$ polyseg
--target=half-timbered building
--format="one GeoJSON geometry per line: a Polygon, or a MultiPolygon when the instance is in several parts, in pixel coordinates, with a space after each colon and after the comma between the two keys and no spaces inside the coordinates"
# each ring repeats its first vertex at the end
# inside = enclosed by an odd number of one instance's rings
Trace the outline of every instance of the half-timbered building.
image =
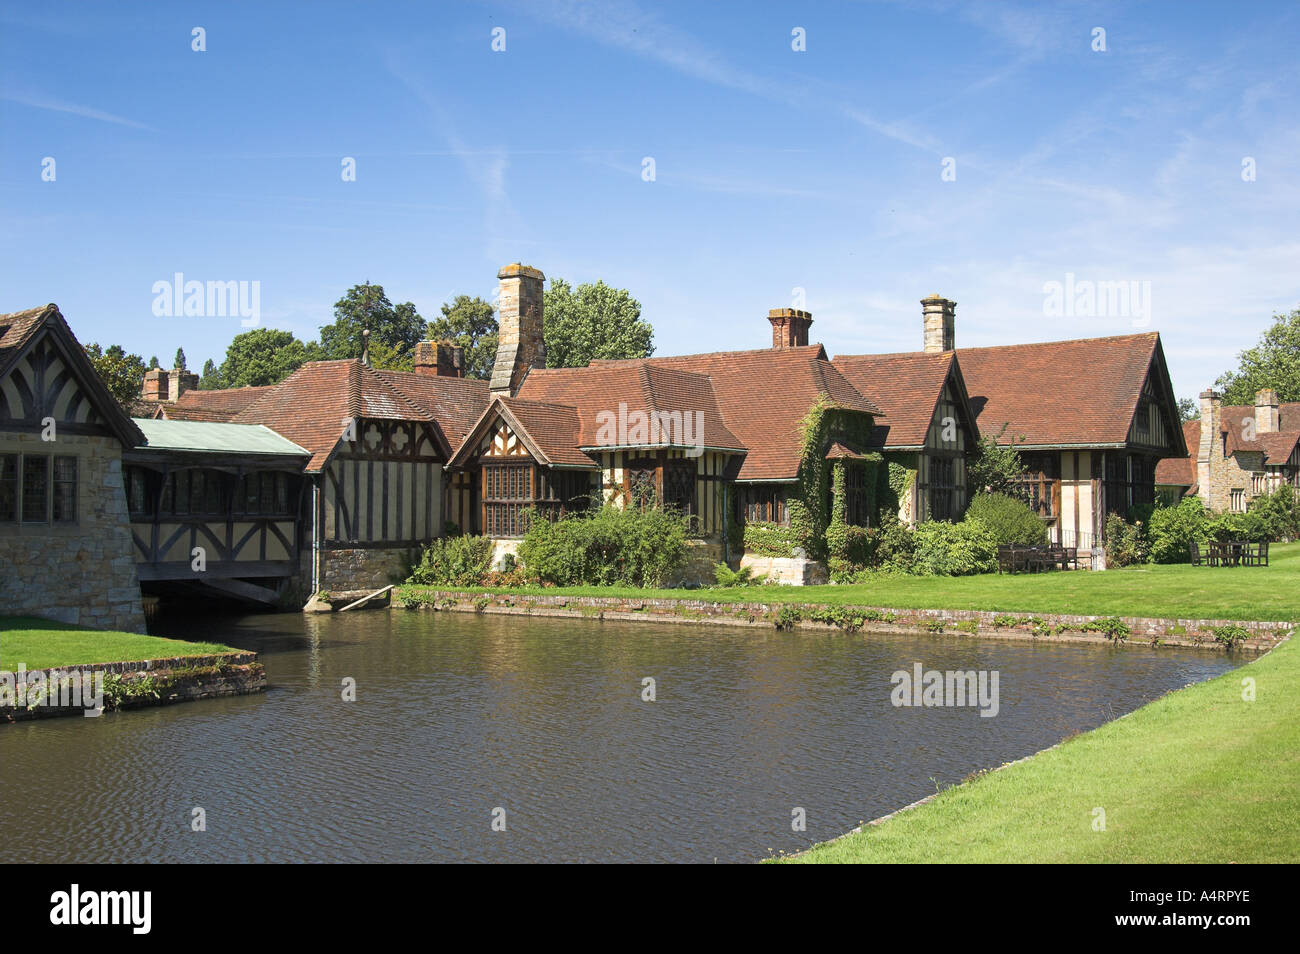
{"type": "Polygon", "coordinates": [[[56,306],[52,305],[0,316],[0,568],[0,603],[6,613],[39,616],[77,624],[129,631],[143,630],[144,618],[122,483],[122,450],[143,443],[143,435],[106,388],[56,306]]]}

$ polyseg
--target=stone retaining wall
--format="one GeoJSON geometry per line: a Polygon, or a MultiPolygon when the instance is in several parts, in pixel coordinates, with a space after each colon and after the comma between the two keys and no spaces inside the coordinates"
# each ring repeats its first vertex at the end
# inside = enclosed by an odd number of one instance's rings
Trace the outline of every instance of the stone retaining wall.
{"type": "MultiPolygon", "coordinates": [[[[152,677],[158,681],[158,698],[147,696],[124,700],[122,710],[266,691],[267,683],[264,667],[251,651],[227,654],[78,665],[40,670],[6,672],[1,675],[12,677],[16,686],[25,686],[39,680],[47,684],[78,674],[83,678],[100,673],[121,675],[126,683],[152,677]]],[[[25,721],[62,716],[85,716],[87,710],[82,706],[41,705],[33,709],[22,706],[0,706],[0,723],[25,721]]]]}
{"type": "MultiPolygon", "coordinates": [[[[1011,613],[990,611],[903,609],[799,603],[725,602],[686,599],[646,599],[512,594],[508,592],[485,594],[419,589],[419,601],[413,601],[409,590],[399,590],[393,607],[508,614],[655,622],[681,622],[773,628],[778,612],[786,607],[799,617],[786,621],[800,628],[826,629],[844,625],[811,617],[843,612],[845,616],[865,615],[859,628],[865,633],[905,633],[930,632],[936,635],[1071,642],[1108,643],[1106,635],[1081,629],[1087,622],[1111,617],[1083,615],[1011,613]],[[995,620],[1016,617],[1015,625],[999,625],[995,620]]],[[[1216,627],[1240,626],[1250,635],[1236,647],[1249,652],[1266,652],[1284,639],[1293,628],[1293,623],[1177,618],[1117,617],[1130,628],[1128,643],[1223,650],[1211,631],[1216,627]]]]}

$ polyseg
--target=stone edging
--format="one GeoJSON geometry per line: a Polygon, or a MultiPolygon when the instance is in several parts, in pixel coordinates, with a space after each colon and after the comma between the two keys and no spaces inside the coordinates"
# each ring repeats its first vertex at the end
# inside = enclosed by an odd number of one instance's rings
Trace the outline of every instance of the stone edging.
{"type": "MultiPolygon", "coordinates": [[[[824,618],[841,611],[845,616],[866,615],[858,629],[866,633],[905,633],[930,632],[936,635],[1063,642],[1109,643],[1106,635],[1081,629],[1087,623],[1112,617],[1089,615],[1012,613],[988,611],[916,609],[806,603],[726,602],[684,599],[555,596],[432,590],[423,592],[419,608],[451,611],[649,622],[675,622],[772,628],[776,613],[786,606],[804,618],[792,620],[790,626],[824,630],[838,625],[824,618]],[[996,619],[1017,618],[1016,625],[998,626],[996,619]],[[1050,631],[1035,634],[1032,620],[1050,631]]],[[[1176,618],[1117,617],[1130,628],[1129,642],[1186,648],[1221,649],[1211,631],[1216,627],[1239,626],[1249,634],[1236,649],[1259,653],[1266,652],[1282,640],[1293,624],[1285,621],[1248,621],[1176,618]]],[[[392,608],[406,608],[399,592],[392,608]]]]}
{"type": "MultiPolygon", "coordinates": [[[[240,651],[224,654],[76,665],[18,672],[0,672],[0,677],[11,677],[16,687],[33,682],[32,676],[38,673],[46,684],[78,674],[84,677],[99,673],[123,675],[126,681],[133,682],[150,675],[157,675],[159,697],[144,696],[126,700],[121,710],[167,705],[180,702],[261,692],[268,688],[265,671],[256,653],[240,651]]],[[[24,706],[0,706],[0,724],[64,716],[85,716],[87,710],[82,706],[41,705],[31,709],[24,706]]]]}

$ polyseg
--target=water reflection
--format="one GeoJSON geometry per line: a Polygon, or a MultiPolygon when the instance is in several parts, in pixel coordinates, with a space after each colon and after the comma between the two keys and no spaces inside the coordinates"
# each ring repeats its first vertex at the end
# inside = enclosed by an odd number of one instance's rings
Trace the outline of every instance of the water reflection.
{"type": "Polygon", "coordinates": [[[921,635],[892,637],[372,610],[337,616],[253,616],[158,623],[170,635],[217,639],[262,653],[273,688],[266,694],[105,716],[0,727],[0,861],[26,860],[36,845],[42,861],[493,861],[524,860],[749,861],[825,839],[983,768],[1020,757],[1126,712],[1171,689],[1221,673],[1235,664],[1225,656],[1164,650],[979,642],[921,635]],[[1000,671],[1000,715],[981,719],[977,709],[895,708],[889,702],[890,674],[920,661],[927,669],[1000,671]],[[807,809],[807,832],[789,830],[793,807],[807,809]],[[195,805],[207,811],[207,832],[188,830],[195,805]],[[341,702],[342,680],[356,678],[357,702],[341,702]],[[491,831],[491,811],[505,808],[508,831],[491,831]],[[641,701],[642,678],[657,682],[657,702],[641,701]]]}

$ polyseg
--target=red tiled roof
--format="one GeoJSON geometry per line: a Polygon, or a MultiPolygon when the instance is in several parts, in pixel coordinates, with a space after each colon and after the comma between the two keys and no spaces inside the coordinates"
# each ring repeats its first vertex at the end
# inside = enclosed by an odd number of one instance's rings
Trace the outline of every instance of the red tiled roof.
{"type": "Polygon", "coordinates": [[[541,462],[560,466],[595,467],[598,463],[579,449],[581,438],[581,425],[578,411],[575,407],[502,396],[497,399],[513,417],[521,436],[532,444],[532,449],[541,456],[541,462]]]}
{"type": "MultiPolygon", "coordinates": [[[[1225,405],[1220,407],[1220,434],[1226,437],[1227,454],[1232,455],[1240,451],[1262,453],[1266,465],[1282,465],[1288,461],[1300,440],[1300,430],[1294,429],[1258,434],[1255,441],[1244,440],[1245,420],[1255,421],[1255,407],[1248,405],[1225,405]]],[[[1188,449],[1188,457],[1163,459],[1157,465],[1155,476],[1156,483],[1175,486],[1193,486],[1196,482],[1196,461],[1199,451],[1201,432],[1201,420],[1197,418],[1183,423],[1184,438],[1188,449]]],[[[1282,403],[1279,408],[1279,422],[1284,426],[1288,424],[1300,424],[1300,402],[1282,403]]]]}
{"type": "Polygon", "coordinates": [[[1174,457],[1161,459],[1157,464],[1155,471],[1155,484],[1160,485],[1191,487],[1197,483],[1195,462],[1199,449],[1201,422],[1198,418],[1182,423],[1184,439],[1189,452],[1188,457],[1174,457]]]}
{"type": "MultiPolygon", "coordinates": [[[[1256,408],[1252,405],[1221,405],[1220,410],[1220,431],[1227,436],[1227,454],[1242,451],[1267,452],[1262,440],[1268,436],[1270,445],[1280,454],[1282,442],[1276,434],[1288,434],[1300,427],[1300,403],[1291,402],[1279,404],[1279,431],[1268,434],[1256,433],[1256,440],[1246,441],[1247,422],[1256,422],[1256,408]]],[[[1269,460],[1268,463],[1282,463],[1290,453],[1288,448],[1282,460],[1269,460]]]]}
{"type": "Polygon", "coordinates": [[[163,402],[163,416],[170,419],[228,421],[260,397],[273,391],[277,385],[263,386],[249,386],[238,388],[211,390],[194,389],[186,391],[174,402],[163,402]]]}
{"type": "Polygon", "coordinates": [[[580,447],[620,446],[627,443],[673,446],[698,446],[743,451],[743,442],[723,423],[711,380],[707,375],[658,366],[640,360],[594,364],[584,368],[534,369],[527,375],[516,397],[576,408],[580,425],[580,447]],[[646,415],[671,415],[657,420],[672,422],[657,434],[646,433],[643,440],[636,441],[637,434],[617,434],[617,421],[622,404],[628,431],[637,429],[637,420],[629,419],[637,410],[646,415]],[[616,427],[615,434],[605,433],[611,421],[616,427]],[[696,421],[703,422],[700,434],[695,431],[696,421]]]}
{"type": "Polygon", "coordinates": [[[925,445],[935,409],[956,358],[955,352],[915,352],[875,355],[837,356],[832,362],[862,394],[867,395],[884,411],[884,420],[877,423],[873,430],[870,446],[892,448],[917,448],[925,445]]]}
{"type": "Polygon", "coordinates": [[[479,379],[382,370],[377,374],[401,392],[415,404],[430,414],[440,427],[453,453],[459,448],[463,439],[486,408],[490,397],[488,381],[479,379]]]}
{"type": "Polygon", "coordinates": [[[830,445],[825,455],[825,460],[856,459],[865,459],[867,454],[839,441],[834,441],[830,445]]]}
{"type": "Polygon", "coordinates": [[[1283,431],[1258,435],[1258,442],[1265,454],[1265,463],[1271,465],[1284,465],[1290,458],[1300,440],[1300,431],[1283,431]]]}
{"type": "Polygon", "coordinates": [[[312,453],[306,471],[321,472],[341,438],[348,421],[358,418],[433,421],[432,415],[414,403],[374,370],[356,359],[307,362],[282,382],[261,395],[231,419],[233,423],[264,424],[312,453]]]}
{"type": "Polygon", "coordinates": [[[981,433],[996,434],[1005,422],[1009,426],[1001,439],[1033,446],[1097,446],[1125,444],[1138,401],[1159,342],[1158,332],[1141,334],[959,350],[959,360],[981,433]]]}
{"type": "MultiPolygon", "coordinates": [[[[801,455],[800,424],[821,395],[840,407],[879,416],[880,408],[859,393],[827,359],[821,344],[793,348],[722,352],[644,359],[646,364],[708,375],[724,425],[748,451],[736,477],[740,480],[777,480],[797,478],[801,455]]],[[[592,368],[637,364],[633,361],[593,361],[592,368]]]]}

